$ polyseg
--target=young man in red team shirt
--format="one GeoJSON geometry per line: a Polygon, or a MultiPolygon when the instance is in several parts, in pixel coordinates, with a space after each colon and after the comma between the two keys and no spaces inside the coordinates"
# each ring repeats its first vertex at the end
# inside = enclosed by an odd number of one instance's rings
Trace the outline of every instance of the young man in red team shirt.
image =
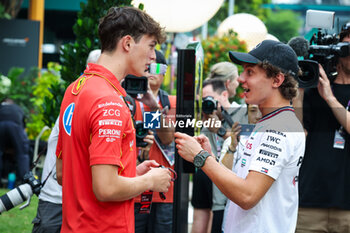
{"type": "Polygon", "coordinates": [[[87,68],[81,76],[67,88],[61,107],[59,126],[60,130],[57,148],[57,179],[63,189],[63,216],[61,232],[112,232],[127,233],[134,232],[134,205],[133,198],[146,190],[166,192],[170,185],[171,174],[167,169],[151,168],[160,165],[154,161],[145,162],[136,167],[136,145],[135,130],[129,109],[125,101],[126,91],[120,86],[120,81],[128,74],[143,76],[147,74],[148,66],[155,58],[155,45],[164,41],[164,32],[152,18],[138,9],[130,7],[114,8],[110,9],[105,17],[100,20],[99,33],[102,53],[96,64],[88,64],[87,68]]]}

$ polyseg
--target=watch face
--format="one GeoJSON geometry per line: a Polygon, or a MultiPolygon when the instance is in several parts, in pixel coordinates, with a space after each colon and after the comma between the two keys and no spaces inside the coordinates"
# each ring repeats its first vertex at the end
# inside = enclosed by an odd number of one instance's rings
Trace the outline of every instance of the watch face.
{"type": "Polygon", "coordinates": [[[201,152],[194,157],[194,162],[193,162],[196,167],[199,168],[203,167],[206,159],[211,155],[206,151],[202,150],[201,152]]]}
{"type": "Polygon", "coordinates": [[[199,154],[194,157],[194,162],[193,162],[195,166],[195,167],[199,168],[202,167],[202,162],[203,162],[201,157],[199,154]]]}

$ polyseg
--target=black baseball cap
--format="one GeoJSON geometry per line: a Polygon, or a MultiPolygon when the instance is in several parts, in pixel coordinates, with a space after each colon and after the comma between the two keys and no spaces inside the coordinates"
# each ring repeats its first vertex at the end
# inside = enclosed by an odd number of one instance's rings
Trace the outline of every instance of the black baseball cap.
{"type": "Polygon", "coordinates": [[[296,78],[298,77],[298,73],[299,69],[297,56],[293,49],[288,45],[281,42],[276,41],[272,40],[264,40],[248,53],[244,53],[231,51],[229,52],[229,56],[232,62],[241,65],[244,63],[256,64],[260,62],[267,62],[270,64],[279,68],[284,72],[289,73],[296,78]]]}
{"type": "Polygon", "coordinates": [[[164,64],[167,65],[166,59],[165,58],[162,52],[158,50],[155,50],[156,54],[156,63],[164,64]]]}

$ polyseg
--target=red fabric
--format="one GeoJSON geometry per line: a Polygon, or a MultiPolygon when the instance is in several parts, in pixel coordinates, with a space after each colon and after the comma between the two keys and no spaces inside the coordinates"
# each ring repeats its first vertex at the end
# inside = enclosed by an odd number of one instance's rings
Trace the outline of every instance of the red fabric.
{"type": "MultiPolygon", "coordinates": [[[[149,154],[149,159],[157,161],[160,164],[166,167],[170,167],[174,170],[174,166],[170,166],[166,159],[156,144],[154,142],[150,149],[149,154]]],[[[166,200],[162,200],[160,197],[158,192],[154,192],[152,202],[163,203],[173,203],[173,196],[174,184],[175,183],[171,182],[171,185],[167,193],[165,193],[166,197],[166,200]]],[[[169,100],[171,108],[170,109],[168,113],[166,119],[166,123],[170,120],[174,122],[175,122],[176,118],[176,96],[169,96],[169,100]]],[[[145,105],[144,106],[144,111],[146,112],[150,111],[149,107],[145,105]]],[[[139,195],[136,199],[135,197],[135,202],[140,202],[140,197],[139,195]]],[[[159,100],[159,105],[163,108],[160,101],[159,100]]]]}
{"type": "Polygon", "coordinates": [[[63,184],[63,219],[61,232],[121,232],[129,233],[134,232],[134,215],[133,200],[118,202],[101,202],[97,200],[92,190],[92,182],[91,165],[106,164],[117,165],[119,175],[126,177],[136,177],[136,150],[135,131],[132,121],[131,114],[123,99],[126,93],[114,75],[104,67],[96,64],[89,64],[82,76],[68,87],[61,106],[59,129],[59,137],[56,154],[58,158],[62,158],[63,184]],[[73,102],[75,106],[70,118],[66,111],[73,102]],[[71,129],[69,132],[69,122],[71,118],[71,129]]]}

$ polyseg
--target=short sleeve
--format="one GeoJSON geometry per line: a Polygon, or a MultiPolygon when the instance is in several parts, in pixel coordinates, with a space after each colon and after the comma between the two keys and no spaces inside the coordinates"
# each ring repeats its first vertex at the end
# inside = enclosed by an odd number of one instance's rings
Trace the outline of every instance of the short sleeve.
{"type": "Polygon", "coordinates": [[[274,130],[267,130],[267,132],[262,132],[261,134],[260,141],[257,145],[254,151],[252,161],[249,170],[253,170],[258,172],[263,173],[271,177],[276,180],[279,176],[284,167],[288,164],[288,159],[287,154],[288,156],[287,145],[287,137],[285,133],[274,130]]]}
{"type": "Polygon", "coordinates": [[[115,96],[107,96],[96,101],[93,105],[90,115],[89,121],[91,132],[91,143],[89,147],[90,161],[90,165],[101,164],[108,164],[119,165],[122,154],[122,146],[123,138],[130,133],[128,130],[133,130],[131,119],[131,114],[129,109],[124,102],[122,98],[115,98],[115,96]]]}

